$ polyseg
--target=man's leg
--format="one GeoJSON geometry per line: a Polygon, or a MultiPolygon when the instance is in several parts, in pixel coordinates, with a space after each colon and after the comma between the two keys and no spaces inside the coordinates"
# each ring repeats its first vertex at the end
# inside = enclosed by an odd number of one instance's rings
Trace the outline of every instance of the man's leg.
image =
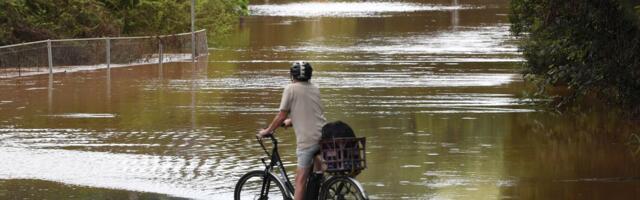
{"type": "Polygon", "coordinates": [[[313,165],[314,165],[313,172],[324,172],[326,169],[326,167],[323,162],[322,156],[319,154],[318,154],[314,156],[314,160],[313,165]]]}
{"type": "Polygon", "coordinates": [[[315,156],[319,150],[319,145],[318,145],[302,150],[297,150],[296,154],[298,158],[298,166],[296,170],[294,200],[304,200],[304,196],[306,191],[307,178],[308,179],[314,167],[314,163],[313,161],[315,156]]]}
{"type": "Polygon", "coordinates": [[[304,196],[306,191],[306,181],[308,178],[310,174],[312,168],[310,167],[302,168],[298,167],[296,170],[295,183],[295,189],[294,200],[304,200],[304,196]]]}

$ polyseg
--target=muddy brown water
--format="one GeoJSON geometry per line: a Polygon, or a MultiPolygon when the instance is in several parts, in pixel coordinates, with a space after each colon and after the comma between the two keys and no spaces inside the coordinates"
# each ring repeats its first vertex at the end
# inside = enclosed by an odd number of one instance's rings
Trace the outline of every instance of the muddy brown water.
{"type": "MultiPolygon", "coordinates": [[[[429,1],[348,2],[341,3],[318,1],[299,3],[280,1],[252,1],[252,12],[232,34],[209,52],[211,56],[198,62],[140,66],[60,74],[55,74],[52,88],[48,87],[48,75],[0,80],[0,199],[231,199],[234,184],[243,173],[263,166],[258,159],[264,156],[254,138],[255,131],[269,122],[275,114],[283,86],[288,83],[287,72],[290,63],[297,60],[308,60],[315,68],[313,82],[320,86],[327,119],[347,121],[359,136],[366,136],[368,167],[358,178],[372,199],[634,199],[640,195],[640,149],[629,140],[629,135],[640,132],[638,125],[623,119],[617,113],[597,105],[592,109],[562,115],[537,106],[547,100],[522,98],[530,89],[519,74],[522,59],[509,32],[507,0],[466,1],[462,0],[429,1]]],[[[295,161],[293,131],[281,130],[278,134],[285,163],[291,170],[295,161]]]]}

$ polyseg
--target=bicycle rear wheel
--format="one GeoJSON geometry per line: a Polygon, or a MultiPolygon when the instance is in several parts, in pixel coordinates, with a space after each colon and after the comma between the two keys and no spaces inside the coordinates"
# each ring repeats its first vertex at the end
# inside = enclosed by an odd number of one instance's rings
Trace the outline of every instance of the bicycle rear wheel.
{"type": "Polygon", "coordinates": [[[234,200],[264,200],[268,199],[275,200],[281,200],[279,199],[287,200],[291,199],[287,194],[282,184],[270,173],[264,176],[264,171],[251,171],[240,178],[235,187],[234,194],[234,200]],[[266,189],[262,197],[260,196],[263,187],[264,179],[266,177],[266,189]]]}
{"type": "Polygon", "coordinates": [[[320,195],[320,200],[368,200],[368,197],[365,192],[360,183],[353,179],[345,176],[339,176],[337,177],[333,177],[324,183],[320,195]]]}

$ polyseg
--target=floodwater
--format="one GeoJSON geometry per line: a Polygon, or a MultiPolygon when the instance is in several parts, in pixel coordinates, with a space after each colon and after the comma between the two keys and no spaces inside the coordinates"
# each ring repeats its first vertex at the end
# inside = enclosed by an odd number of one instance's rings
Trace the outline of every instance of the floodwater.
{"type": "MultiPolygon", "coordinates": [[[[47,75],[0,80],[0,199],[166,199],[177,198],[210,199],[230,199],[235,182],[243,173],[263,166],[259,160],[264,154],[253,137],[257,129],[266,126],[276,112],[283,86],[289,82],[287,75],[290,63],[297,60],[308,60],[314,67],[314,83],[320,86],[327,119],[349,122],[359,136],[367,137],[367,168],[358,178],[372,199],[636,199],[640,194],[640,148],[629,136],[640,133],[638,125],[623,119],[615,112],[597,105],[585,110],[561,114],[537,106],[548,100],[524,98],[533,89],[518,75],[522,58],[509,31],[507,0],[366,1],[336,2],[317,1],[296,3],[252,0],[251,13],[231,35],[209,52],[210,56],[194,64],[190,62],[56,74],[50,83],[47,75]]],[[[291,170],[295,163],[295,140],[292,130],[280,130],[278,134],[285,163],[291,170]]]]}

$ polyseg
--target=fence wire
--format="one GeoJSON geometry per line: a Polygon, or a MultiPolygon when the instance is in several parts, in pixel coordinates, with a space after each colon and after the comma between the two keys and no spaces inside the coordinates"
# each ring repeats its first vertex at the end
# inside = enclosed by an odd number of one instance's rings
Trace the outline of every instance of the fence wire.
{"type": "MultiPolygon", "coordinates": [[[[50,73],[51,66],[51,73],[70,72],[85,70],[92,70],[110,67],[117,67],[164,62],[174,62],[192,59],[191,43],[191,32],[172,35],[140,37],[91,38],[85,39],[70,39],[42,41],[5,46],[0,47],[0,78],[9,78],[50,73]],[[52,62],[50,67],[48,60],[49,53],[51,54],[52,62]],[[47,50],[50,44],[51,51],[47,50]]],[[[195,32],[196,40],[196,58],[208,54],[207,38],[205,30],[195,32]]]]}
{"type": "Polygon", "coordinates": [[[0,48],[0,78],[22,76],[41,73],[48,73],[49,70],[47,58],[47,46],[46,42],[36,42],[16,46],[12,46],[5,48],[0,48]]]}

